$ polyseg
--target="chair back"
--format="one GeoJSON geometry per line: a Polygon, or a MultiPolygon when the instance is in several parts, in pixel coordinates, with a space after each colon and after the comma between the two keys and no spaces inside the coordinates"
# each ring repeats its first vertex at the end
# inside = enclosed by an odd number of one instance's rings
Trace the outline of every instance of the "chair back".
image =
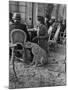
{"type": "Polygon", "coordinates": [[[26,43],[26,34],[23,30],[19,29],[14,29],[13,31],[12,29],[11,36],[11,42],[14,44],[19,43],[23,43],[23,45],[25,41],[26,43]]]}

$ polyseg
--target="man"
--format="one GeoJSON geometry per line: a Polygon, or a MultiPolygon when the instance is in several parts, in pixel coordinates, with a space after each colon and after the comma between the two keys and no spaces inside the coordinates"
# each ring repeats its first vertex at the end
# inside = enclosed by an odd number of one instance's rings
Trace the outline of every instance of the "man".
{"type": "MultiPolygon", "coordinates": [[[[30,40],[28,31],[27,30],[26,24],[22,24],[21,21],[21,19],[20,14],[14,14],[12,18],[14,22],[15,23],[10,24],[9,27],[9,31],[10,29],[9,34],[9,42],[11,42],[11,31],[15,29],[19,29],[23,30],[26,34],[27,36],[27,40],[25,41],[29,41],[30,40]]],[[[10,49],[10,57],[11,59],[11,55],[12,51],[10,47],[10,49]]],[[[17,57],[19,55],[20,56],[18,53],[17,57]]]]}
{"type": "Polygon", "coordinates": [[[23,30],[26,34],[27,36],[27,40],[29,40],[29,36],[26,25],[21,23],[21,19],[20,14],[17,14],[15,13],[12,18],[14,21],[14,23],[9,26],[10,32],[10,34],[12,30],[15,29],[19,29],[23,30]]]}

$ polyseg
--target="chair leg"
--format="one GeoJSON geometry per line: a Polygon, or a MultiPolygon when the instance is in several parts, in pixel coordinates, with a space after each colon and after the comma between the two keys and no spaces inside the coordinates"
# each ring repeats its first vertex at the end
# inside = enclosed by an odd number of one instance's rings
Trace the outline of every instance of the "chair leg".
{"type": "Polygon", "coordinates": [[[13,60],[14,49],[12,49],[11,61],[12,65],[13,63],[12,64],[13,60]]]}
{"type": "MultiPolygon", "coordinates": [[[[18,79],[17,75],[15,70],[15,64],[14,64],[15,63],[15,55],[13,51],[13,54],[12,54],[13,56],[12,56],[12,65],[13,65],[13,71],[16,79],[18,79]]],[[[13,50],[14,51],[14,50],[13,50]]]]}

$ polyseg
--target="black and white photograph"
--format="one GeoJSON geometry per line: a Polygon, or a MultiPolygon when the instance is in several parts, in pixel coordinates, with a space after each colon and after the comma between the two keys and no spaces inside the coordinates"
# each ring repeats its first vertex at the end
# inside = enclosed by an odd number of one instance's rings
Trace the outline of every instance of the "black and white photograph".
{"type": "Polygon", "coordinates": [[[54,3],[38,2],[17,1],[9,0],[9,17],[8,15],[9,21],[9,89],[13,89],[28,88],[46,87],[65,86],[66,86],[66,48],[66,31],[67,27],[66,22],[66,13],[67,5],[65,4],[54,3]]]}

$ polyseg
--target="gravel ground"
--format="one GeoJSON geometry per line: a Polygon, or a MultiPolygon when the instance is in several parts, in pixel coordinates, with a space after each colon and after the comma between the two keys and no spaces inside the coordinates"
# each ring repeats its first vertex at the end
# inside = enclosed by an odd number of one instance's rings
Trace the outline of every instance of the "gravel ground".
{"type": "Polygon", "coordinates": [[[49,57],[49,64],[38,67],[33,66],[35,65],[27,67],[28,66],[24,64],[19,62],[15,62],[15,68],[17,75],[19,81],[17,81],[14,75],[12,67],[12,65],[10,62],[9,69],[9,87],[10,89],[19,88],[26,88],[41,87],[56,86],[62,86],[66,85],[66,65],[65,61],[66,63],[65,56],[65,46],[61,46],[56,50],[58,51],[53,52],[49,52],[51,53],[51,57],[49,57]]]}

